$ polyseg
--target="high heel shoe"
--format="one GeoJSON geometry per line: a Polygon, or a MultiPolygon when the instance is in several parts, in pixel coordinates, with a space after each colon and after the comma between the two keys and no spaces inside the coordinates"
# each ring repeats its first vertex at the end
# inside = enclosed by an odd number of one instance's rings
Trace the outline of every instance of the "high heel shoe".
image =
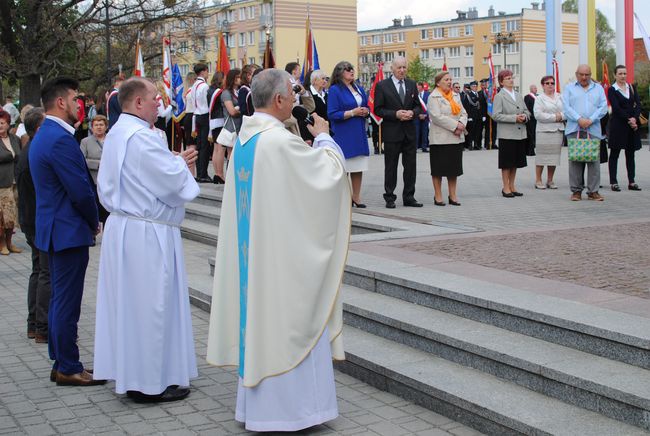
{"type": "Polygon", "coordinates": [[[508,193],[504,192],[504,190],[500,191],[502,192],[502,196],[508,198],[514,198],[515,196],[512,192],[508,193]]]}
{"type": "Polygon", "coordinates": [[[437,206],[446,206],[446,203],[443,201],[438,202],[434,197],[434,205],[437,206]]]}
{"type": "Polygon", "coordinates": [[[457,201],[452,200],[451,197],[448,197],[448,201],[450,205],[457,206],[461,206],[461,203],[457,201]]]}
{"type": "Polygon", "coordinates": [[[352,201],[352,206],[358,208],[364,208],[368,207],[366,205],[362,203],[358,203],[353,200],[352,201]]]}

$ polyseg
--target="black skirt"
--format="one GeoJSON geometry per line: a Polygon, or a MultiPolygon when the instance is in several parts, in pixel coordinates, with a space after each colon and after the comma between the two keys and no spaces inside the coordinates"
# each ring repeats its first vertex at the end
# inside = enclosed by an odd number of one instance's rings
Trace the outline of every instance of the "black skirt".
{"type": "Polygon", "coordinates": [[[431,144],[429,148],[430,157],[431,175],[438,177],[455,177],[463,174],[462,164],[463,144],[436,145],[431,144]]]}
{"type": "Polygon", "coordinates": [[[527,166],[526,149],[528,143],[527,139],[518,140],[506,139],[499,139],[498,144],[499,148],[498,153],[498,169],[522,168],[527,166]]]}

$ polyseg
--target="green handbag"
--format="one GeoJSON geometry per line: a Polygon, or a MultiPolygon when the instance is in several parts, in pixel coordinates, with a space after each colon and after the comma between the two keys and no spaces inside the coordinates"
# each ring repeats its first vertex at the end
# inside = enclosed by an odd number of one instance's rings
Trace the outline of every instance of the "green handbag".
{"type": "Polygon", "coordinates": [[[580,130],[575,138],[568,138],[568,153],[569,161],[582,162],[596,162],[600,161],[600,144],[601,140],[597,138],[590,138],[589,133],[587,133],[587,138],[580,138],[580,130]]]}

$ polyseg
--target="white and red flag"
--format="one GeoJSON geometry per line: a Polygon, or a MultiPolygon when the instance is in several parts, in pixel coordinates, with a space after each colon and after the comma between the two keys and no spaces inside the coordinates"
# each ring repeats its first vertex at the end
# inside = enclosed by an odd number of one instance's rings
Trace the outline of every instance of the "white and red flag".
{"type": "Polygon", "coordinates": [[[375,74],[375,79],[371,87],[368,100],[368,104],[370,111],[370,115],[373,119],[379,126],[384,119],[375,114],[374,104],[376,87],[380,81],[384,80],[383,67],[383,62],[378,62],[378,71],[376,75],[375,74]]]}
{"type": "Polygon", "coordinates": [[[558,62],[556,58],[553,58],[552,61],[553,73],[553,77],[555,82],[556,92],[560,93],[560,85],[559,70],[559,66],[558,62]]]}
{"type": "Polygon", "coordinates": [[[135,60],[134,75],[138,77],[145,77],[144,63],[140,43],[140,37],[138,33],[135,51],[135,60]]]}
{"type": "Polygon", "coordinates": [[[172,81],[172,72],[171,51],[171,47],[170,39],[166,37],[163,37],[163,53],[162,80],[165,92],[169,98],[168,102],[173,100],[173,93],[171,85],[172,81]]]}

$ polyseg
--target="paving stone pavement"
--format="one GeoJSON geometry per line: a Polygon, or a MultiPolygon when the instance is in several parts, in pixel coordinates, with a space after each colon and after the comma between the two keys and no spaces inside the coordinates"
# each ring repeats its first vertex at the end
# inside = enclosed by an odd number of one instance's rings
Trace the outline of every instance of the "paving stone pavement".
{"type": "Polygon", "coordinates": [[[400,248],[453,259],[531,276],[567,282],[627,295],[650,299],[650,255],[647,236],[650,232],[650,221],[646,222],[546,231],[464,238],[453,238],[395,245],[400,248]]]}
{"type": "MultiPolygon", "coordinates": [[[[27,249],[21,254],[0,257],[0,434],[21,434],[41,436],[59,434],[90,435],[158,434],[171,435],[215,435],[248,433],[241,425],[233,420],[237,383],[236,370],[211,367],[205,361],[209,314],[193,306],[192,313],[199,377],[192,381],[192,394],[184,401],[159,405],[135,404],[124,396],[115,394],[113,383],[95,387],[58,387],[49,381],[50,362],[45,344],[37,344],[26,338],[26,288],[31,265],[29,254],[27,249]]],[[[324,425],[305,430],[300,434],[387,435],[473,436],[481,434],[459,423],[390,394],[379,390],[344,374],[336,372],[339,418],[324,425]]],[[[91,248],[79,329],[79,344],[82,363],[92,368],[97,274],[99,247],[91,248]]],[[[17,233],[15,240],[18,246],[26,247],[22,233],[17,233]]]]}

